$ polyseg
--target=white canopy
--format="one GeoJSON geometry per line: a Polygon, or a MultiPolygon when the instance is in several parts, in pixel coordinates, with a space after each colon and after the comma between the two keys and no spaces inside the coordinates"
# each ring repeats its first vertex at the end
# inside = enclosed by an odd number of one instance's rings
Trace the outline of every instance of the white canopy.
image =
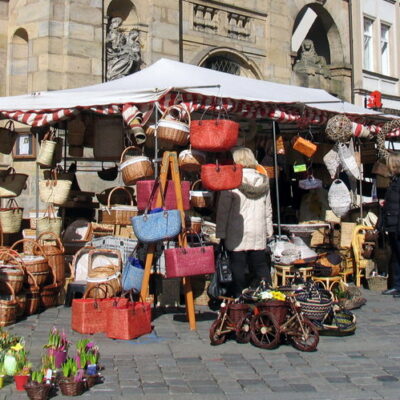
{"type": "Polygon", "coordinates": [[[248,102],[267,103],[279,106],[303,104],[310,108],[329,113],[344,113],[356,116],[368,116],[373,118],[381,114],[375,111],[356,106],[342,101],[323,90],[300,87],[241,77],[167,59],[161,59],[152,65],[138,72],[120,79],[90,86],[58,91],[40,92],[24,95],[0,98],[0,112],[7,116],[7,112],[35,113],[48,112],[52,110],[86,108],[101,106],[120,105],[129,103],[138,105],[162,100],[164,96],[175,89],[196,95],[217,98],[223,98],[237,102],[248,102]]]}

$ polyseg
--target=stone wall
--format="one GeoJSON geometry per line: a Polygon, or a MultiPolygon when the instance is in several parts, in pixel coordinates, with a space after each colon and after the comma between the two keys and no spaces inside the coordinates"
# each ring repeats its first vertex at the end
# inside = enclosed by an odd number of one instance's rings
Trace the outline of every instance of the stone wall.
{"type": "MultiPolygon", "coordinates": [[[[8,1],[4,0],[0,0],[0,60],[7,60],[7,36],[8,14],[8,1]]],[[[6,78],[7,80],[6,71],[7,62],[0,62],[0,96],[6,96],[6,78]]]]}

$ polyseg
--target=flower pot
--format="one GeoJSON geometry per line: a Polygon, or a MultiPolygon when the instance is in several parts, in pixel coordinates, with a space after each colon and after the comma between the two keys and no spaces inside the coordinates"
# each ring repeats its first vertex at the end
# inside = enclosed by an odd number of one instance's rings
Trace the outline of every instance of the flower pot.
{"type": "Polygon", "coordinates": [[[30,376],[28,375],[14,375],[14,379],[17,391],[24,391],[24,384],[25,386],[28,382],[30,376]]]}
{"type": "Polygon", "coordinates": [[[97,365],[95,364],[91,364],[87,366],[86,373],[88,375],[95,375],[97,372],[97,365]]]}
{"type": "Polygon", "coordinates": [[[0,389],[4,387],[4,375],[0,375],[0,389]]]}
{"type": "Polygon", "coordinates": [[[59,368],[63,365],[66,360],[67,356],[67,351],[63,350],[48,349],[48,353],[50,356],[54,356],[55,363],[55,367],[58,369],[59,368]]]}
{"type": "Polygon", "coordinates": [[[49,398],[51,389],[52,389],[52,385],[43,383],[40,384],[36,382],[28,382],[24,387],[30,400],[46,400],[49,398]]]}
{"type": "Polygon", "coordinates": [[[74,382],[73,380],[69,379],[61,379],[59,382],[59,386],[61,391],[64,396],[79,396],[84,392],[85,388],[85,384],[83,381],[79,382],[74,382]]]}

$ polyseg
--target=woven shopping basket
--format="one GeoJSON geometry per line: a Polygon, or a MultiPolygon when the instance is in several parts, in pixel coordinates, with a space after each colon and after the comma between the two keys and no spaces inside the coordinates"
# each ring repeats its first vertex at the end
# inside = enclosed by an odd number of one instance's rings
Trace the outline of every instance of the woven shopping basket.
{"type": "Polygon", "coordinates": [[[5,126],[0,128],[0,153],[6,154],[10,154],[14,146],[16,139],[17,135],[14,129],[14,125],[13,121],[9,120],[5,126]]]}
{"type": "Polygon", "coordinates": [[[129,146],[121,154],[119,170],[120,170],[122,174],[122,178],[125,185],[131,185],[135,184],[137,180],[153,176],[154,172],[151,160],[146,156],[144,156],[142,152],[138,147],[134,146],[129,146]],[[128,157],[126,155],[129,150],[134,150],[140,153],[139,155],[128,157]]]}
{"type": "Polygon", "coordinates": [[[119,186],[112,189],[109,193],[107,202],[107,206],[105,209],[99,210],[99,222],[104,224],[121,225],[131,225],[131,218],[138,214],[137,208],[138,207],[134,206],[133,198],[129,190],[122,186],[119,186]],[[111,199],[113,195],[116,191],[121,191],[125,193],[127,198],[129,199],[130,205],[123,205],[111,204],[111,199]]]}
{"type": "Polygon", "coordinates": [[[188,143],[189,137],[189,128],[191,121],[190,113],[185,110],[182,106],[178,105],[174,105],[167,108],[164,112],[158,123],[156,131],[157,138],[165,142],[168,142],[174,145],[184,146],[188,143]]]}
{"type": "Polygon", "coordinates": [[[195,190],[196,185],[200,184],[202,180],[196,180],[192,185],[190,192],[189,191],[190,197],[190,203],[192,207],[205,208],[211,208],[214,202],[214,192],[206,190],[195,190]]]}
{"type": "Polygon", "coordinates": [[[16,319],[17,303],[15,298],[15,294],[12,287],[6,281],[5,283],[9,289],[12,295],[0,295],[0,327],[7,326],[15,323],[16,319]]]}
{"type": "Polygon", "coordinates": [[[43,180],[39,182],[39,190],[40,200],[45,203],[52,203],[58,205],[63,205],[66,203],[69,196],[72,184],[71,180],[62,180],[58,179],[57,171],[54,171],[52,180],[43,180]]]}
{"type": "Polygon", "coordinates": [[[201,165],[205,164],[206,160],[206,154],[202,151],[190,149],[187,149],[180,152],[178,157],[179,165],[180,169],[184,171],[191,172],[197,172],[201,170],[201,165]]]}
{"type": "Polygon", "coordinates": [[[47,167],[51,167],[53,164],[53,160],[56,148],[57,142],[55,139],[55,130],[51,130],[47,132],[42,141],[39,153],[36,161],[39,165],[47,167]]]}
{"type": "Polygon", "coordinates": [[[26,182],[28,178],[28,174],[18,173],[15,172],[14,168],[10,167],[6,171],[2,171],[0,178],[0,198],[16,197],[21,194],[22,190],[26,188],[26,182]]]}
{"type": "Polygon", "coordinates": [[[331,310],[333,300],[332,293],[326,290],[314,290],[310,292],[306,291],[302,291],[295,293],[296,301],[301,305],[301,310],[308,319],[313,320],[322,321],[327,313],[331,310]]]}
{"type": "Polygon", "coordinates": [[[381,276],[377,275],[375,276],[367,277],[368,287],[370,290],[380,292],[386,290],[387,288],[388,277],[386,276],[381,276]]]}
{"type": "Polygon", "coordinates": [[[23,214],[23,208],[19,207],[15,199],[9,199],[5,208],[0,208],[0,224],[2,232],[8,234],[18,233],[20,231],[22,222],[23,214]]]}
{"type": "Polygon", "coordinates": [[[81,396],[85,389],[85,382],[82,381],[76,382],[73,380],[69,380],[65,378],[62,378],[59,382],[59,386],[62,394],[65,396],[81,396]]]}
{"type": "Polygon", "coordinates": [[[22,289],[25,278],[25,272],[22,261],[14,254],[16,253],[6,250],[0,252],[0,260],[2,260],[0,266],[0,289],[2,293],[11,294],[9,287],[11,286],[15,294],[19,293],[22,289]]]}

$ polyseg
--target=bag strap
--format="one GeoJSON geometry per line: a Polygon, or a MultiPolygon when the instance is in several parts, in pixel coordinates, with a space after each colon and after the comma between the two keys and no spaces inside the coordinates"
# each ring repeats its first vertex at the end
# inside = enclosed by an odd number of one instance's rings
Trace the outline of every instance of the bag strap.
{"type": "Polygon", "coordinates": [[[154,183],[146,208],[144,212],[144,216],[148,214],[148,211],[151,206],[152,201],[154,197],[158,187],[159,186],[160,193],[162,202],[162,208],[165,208],[165,202],[164,195],[161,182],[160,181],[159,176],[154,182],[154,183]]]}
{"type": "Polygon", "coordinates": [[[10,120],[6,123],[5,128],[7,129],[11,132],[14,133],[15,129],[14,122],[11,120],[10,120]]]}
{"type": "Polygon", "coordinates": [[[129,199],[131,207],[132,205],[133,207],[133,198],[131,194],[126,188],[126,187],[121,186],[117,186],[111,190],[108,196],[107,205],[107,209],[110,209],[111,207],[111,197],[114,192],[118,190],[124,191],[129,199]]]}
{"type": "Polygon", "coordinates": [[[16,209],[20,208],[16,200],[14,199],[16,198],[11,198],[13,199],[9,199],[6,205],[6,208],[18,208],[16,209]]]}
{"type": "Polygon", "coordinates": [[[125,155],[128,150],[132,150],[133,149],[137,151],[142,155],[143,153],[141,149],[139,147],[135,146],[129,146],[127,147],[126,147],[124,151],[122,153],[120,159],[120,163],[123,163],[125,155]]]}

